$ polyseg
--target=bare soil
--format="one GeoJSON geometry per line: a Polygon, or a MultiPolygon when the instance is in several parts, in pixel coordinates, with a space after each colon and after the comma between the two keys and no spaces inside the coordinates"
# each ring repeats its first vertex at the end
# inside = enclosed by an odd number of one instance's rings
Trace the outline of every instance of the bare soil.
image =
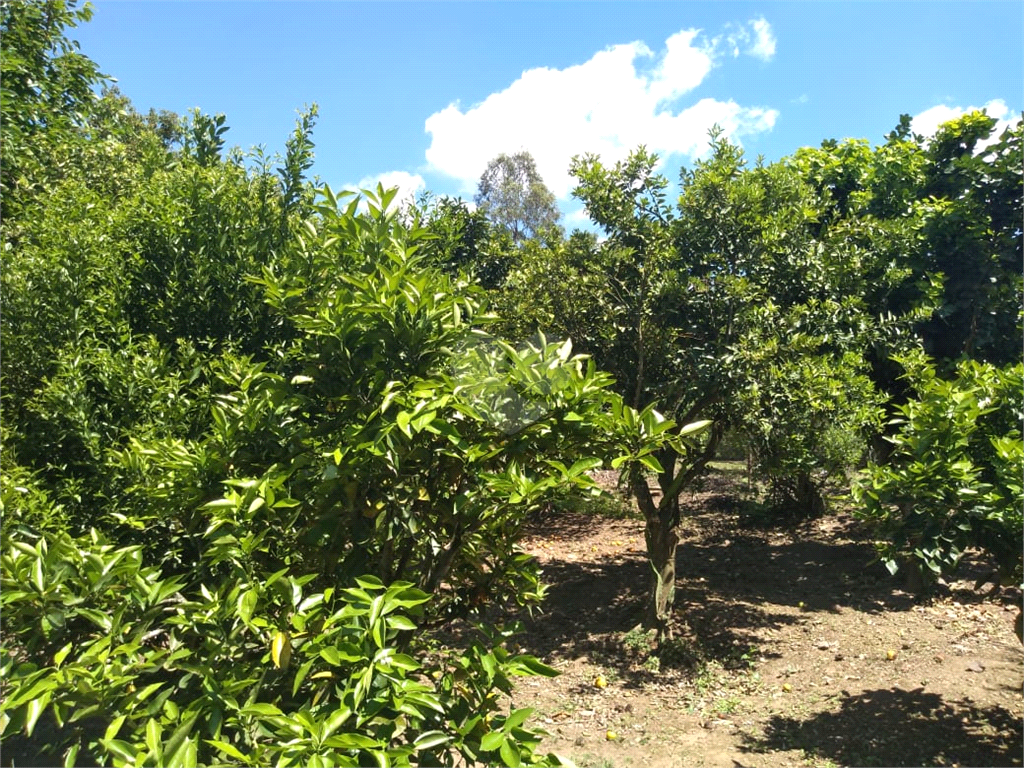
{"type": "Polygon", "coordinates": [[[641,616],[647,579],[642,520],[561,511],[536,522],[524,544],[541,561],[550,590],[542,614],[526,619],[522,647],[563,672],[555,679],[524,678],[513,693],[514,707],[536,707],[535,718],[550,734],[543,748],[571,758],[580,768],[706,766],[1021,766],[1024,654],[1012,626],[1022,599],[1019,589],[976,590],[973,583],[984,572],[979,563],[967,562],[960,580],[944,586],[927,599],[914,596],[876,562],[868,536],[850,516],[840,511],[820,519],[782,525],[744,514],[742,479],[734,470],[711,475],[700,492],[683,498],[687,513],[679,547],[675,638],[654,651],[641,631],[630,632],[641,616]]]}

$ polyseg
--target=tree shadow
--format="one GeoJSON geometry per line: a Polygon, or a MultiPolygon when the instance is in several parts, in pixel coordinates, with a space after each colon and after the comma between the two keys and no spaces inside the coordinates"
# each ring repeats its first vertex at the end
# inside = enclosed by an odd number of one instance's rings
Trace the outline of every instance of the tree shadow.
{"type": "MultiPolygon", "coordinates": [[[[630,686],[652,676],[637,667],[637,653],[629,653],[623,644],[624,635],[639,624],[645,603],[649,574],[647,562],[642,555],[619,556],[613,562],[573,561],[551,561],[544,565],[544,580],[550,584],[543,612],[531,616],[517,615],[525,630],[518,642],[526,652],[545,658],[598,655],[604,665],[616,670],[630,686]]],[[[677,654],[676,661],[663,659],[667,664],[686,667],[700,660],[720,659],[728,666],[751,647],[761,645],[760,631],[766,628],[777,628],[795,621],[795,617],[773,612],[752,604],[720,601],[710,594],[702,610],[692,610],[681,613],[686,619],[676,648],[689,647],[690,653],[677,654]]],[[[769,657],[777,654],[761,652],[769,657]]]]}
{"type": "MultiPolygon", "coordinates": [[[[755,646],[760,657],[776,656],[766,644],[764,631],[801,621],[800,613],[772,608],[781,606],[809,613],[849,608],[872,613],[908,609],[915,604],[914,597],[897,589],[882,566],[872,567],[873,550],[860,542],[830,543],[807,538],[774,542],[770,535],[739,530],[734,515],[714,512],[688,519],[687,528],[696,530],[681,541],[677,553],[677,585],[675,616],[685,638],[708,659],[728,660],[755,646]]],[[[647,593],[650,569],[643,553],[626,553],[601,560],[552,560],[543,565],[543,579],[550,585],[543,612],[531,617],[521,616],[526,632],[520,643],[533,654],[582,655],[595,650],[619,650],[620,635],[639,624],[647,593]]],[[[543,534],[550,540],[571,540],[590,535],[602,522],[579,515],[565,515],[550,521],[543,534]]],[[[623,657],[620,664],[628,668],[630,661],[623,657]]]]}
{"type": "Polygon", "coordinates": [[[685,593],[711,593],[723,599],[790,606],[808,611],[839,612],[845,608],[872,613],[910,610],[918,602],[915,597],[899,588],[880,564],[872,562],[874,554],[869,546],[857,542],[831,543],[808,539],[774,543],[763,536],[735,531],[729,537],[717,542],[712,538],[682,542],[677,553],[677,576],[685,593]]]}
{"type": "Polygon", "coordinates": [[[745,736],[742,750],[753,753],[768,753],[800,749],[817,760],[829,760],[842,765],[871,766],[923,766],[956,764],[966,766],[1021,766],[1024,747],[1021,720],[1010,711],[1000,706],[982,708],[974,706],[968,698],[948,702],[937,694],[922,690],[879,689],[854,695],[844,693],[836,710],[819,713],[805,719],[776,715],[769,720],[761,736],[745,736]]]}

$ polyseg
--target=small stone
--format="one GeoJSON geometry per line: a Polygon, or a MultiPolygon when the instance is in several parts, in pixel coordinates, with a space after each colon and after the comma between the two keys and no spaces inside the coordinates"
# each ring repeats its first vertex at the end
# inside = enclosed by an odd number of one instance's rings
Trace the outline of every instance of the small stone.
{"type": "Polygon", "coordinates": [[[981,663],[977,661],[973,661],[967,665],[966,670],[970,672],[980,673],[985,671],[985,666],[981,663]]]}
{"type": "Polygon", "coordinates": [[[830,650],[831,644],[825,641],[819,641],[815,647],[820,650],[830,650]]]}

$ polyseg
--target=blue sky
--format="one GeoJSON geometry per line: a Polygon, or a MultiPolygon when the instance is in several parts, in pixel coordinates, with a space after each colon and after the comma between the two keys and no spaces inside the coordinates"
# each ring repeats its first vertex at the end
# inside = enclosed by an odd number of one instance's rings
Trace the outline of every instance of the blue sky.
{"type": "Polygon", "coordinates": [[[915,128],[924,133],[967,108],[987,107],[993,116],[1013,120],[1024,106],[1024,2],[695,3],[525,3],[157,2],[94,0],[95,16],[71,34],[142,112],[151,107],[184,113],[193,107],[227,114],[229,144],[280,151],[303,104],[319,103],[315,174],[335,188],[384,182],[470,198],[488,160],[501,152],[530,150],[572,225],[583,223],[566,170],[572,154],[590,151],[612,162],[642,142],[662,157],[670,178],[705,151],[708,127],[717,122],[753,156],[777,159],[827,138],[857,137],[879,142],[905,112],[915,116],[915,128]]]}

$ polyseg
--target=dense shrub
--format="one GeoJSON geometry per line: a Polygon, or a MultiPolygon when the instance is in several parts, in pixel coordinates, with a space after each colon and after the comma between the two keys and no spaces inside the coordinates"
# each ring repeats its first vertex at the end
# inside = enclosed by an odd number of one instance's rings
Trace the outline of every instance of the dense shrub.
{"type": "Polygon", "coordinates": [[[994,561],[1004,582],[1019,583],[1022,577],[1022,510],[1024,506],[1021,474],[1024,458],[1021,427],[1024,366],[1019,364],[1001,368],[973,361],[961,362],[953,379],[938,378],[931,364],[921,357],[906,359],[907,375],[918,397],[899,408],[898,431],[891,439],[895,449],[887,465],[869,465],[866,477],[853,488],[861,516],[876,527],[881,557],[893,573],[903,564],[920,572],[926,583],[954,571],[968,547],[978,547],[994,561]]]}

